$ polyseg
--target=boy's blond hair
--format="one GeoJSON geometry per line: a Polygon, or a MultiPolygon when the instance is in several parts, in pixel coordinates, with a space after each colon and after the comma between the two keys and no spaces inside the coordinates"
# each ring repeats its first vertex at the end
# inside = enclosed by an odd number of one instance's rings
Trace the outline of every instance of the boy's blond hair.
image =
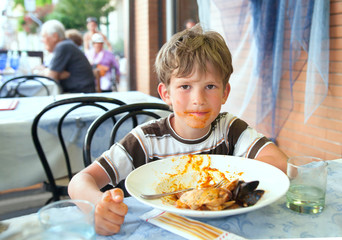
{"type": "Polygon", "coordinates": [[[212,31],[204,32],[201,26],[198,24],[191,29],[187,29],[172,36],[172,38],[166,43],[163,46],[160,50],[156,58],[155,65],[155,69],[159,80],[167,86],[169,87],[171,76],[182,77],[186,77],[191,75],[195,67],[197,66],[199,70],[206,72],[207,68],[206,66],[209,62],[222,78],[224,86],[226,86],[233,71],[231,54],[223,38],[219,33],[212,31]]]}

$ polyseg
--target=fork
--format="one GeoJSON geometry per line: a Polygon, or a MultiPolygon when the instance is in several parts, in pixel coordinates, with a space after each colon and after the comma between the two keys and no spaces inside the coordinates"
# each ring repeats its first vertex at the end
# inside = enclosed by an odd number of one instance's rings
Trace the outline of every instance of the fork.
{"type": "MultiPolygon", "coordinates": [[[[186,188],[188,189],[184,189],[171,192],[158,194],[150,194],[152,195],[145,194],[141,194],[140,196],[141,198],[149,200],[154,199],[160,198],[166,196],[172,195],[175,194],[189,191],[195,189],[193,188],[186,188]]],[[[223,186],[228,183],[228,180],[224,179],[222,179],[222,180],[215,184],[214,187],[214,188],[218,188],[222,186],[223,186]]]]}

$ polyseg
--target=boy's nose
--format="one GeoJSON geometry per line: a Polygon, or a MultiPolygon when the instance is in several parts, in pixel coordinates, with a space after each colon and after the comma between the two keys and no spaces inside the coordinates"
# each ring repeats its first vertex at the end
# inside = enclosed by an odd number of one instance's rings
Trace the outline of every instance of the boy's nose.
{"type": "Polygon", "coordinates": [[[199,91],[195,91],[193,92],[192,101],[194,105],[203,105],[205,102],[205,94],[201,91],[197,90],[199,91]]]}

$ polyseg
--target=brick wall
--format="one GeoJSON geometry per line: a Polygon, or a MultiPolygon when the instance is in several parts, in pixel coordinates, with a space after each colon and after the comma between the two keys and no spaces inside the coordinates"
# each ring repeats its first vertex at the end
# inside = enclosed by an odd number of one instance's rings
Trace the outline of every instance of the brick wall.
{"type": "Polygon", "coordinates": [[[154,60],[157,53],[159,49],[158,46],[158,0],[135,0],[135,45],[136,53],[135,57],[136,63],[136,82],[137,90],[154,96],[158,96],[157,90],[158,81],[153,69],[154,60]]]}
{"type": "MultiPolygon", "coordinates": [[[[342,157],[342,0],[330,0],[330,56],[329,79],[329,87],[327,96],[320,106],[304,125],[304,110],[305,84],[306,76],[305,72],[300,73],[297,81],[295,82],[293,90],[294,104],[293,110],[277,138],[278,146],[290,156],[299,155],[310,155],[322,158],[326,160],[340,158],[342,157]]],[[[305,65],[303,71],[307,70],[305,65]]]]}

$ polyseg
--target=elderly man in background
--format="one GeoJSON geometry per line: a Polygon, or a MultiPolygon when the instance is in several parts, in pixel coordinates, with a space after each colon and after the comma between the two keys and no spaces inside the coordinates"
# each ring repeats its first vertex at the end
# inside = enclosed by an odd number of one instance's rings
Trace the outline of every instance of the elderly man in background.
{"type": "Polygon", "coordinates": [[[65,29],[62,23],[56,20],[49,20],[43,24],[41,31],[42,42],[43,42],[47,51],[53,54],[50,63],[43,73],[45,75],[58,80],[64,92],[73,93],[88,93],[95,92],[95,79],[92,68],[84,54],[75,44],[72,40],[65,38],[65,29]]]}
{"type": "Polygon", "coordinates": [[[98,33],[94,33],[92,37],[93,48],[86,52],[87,57],[94,70],[94,74],[96,78],[96,92],[107,92],[111,91],[116,90],[116,84],[118,84],[120,80],[120,75],[119,64],[115,57],[113,53],[109,51],[104,49],[104,39],[102,35],[98,33]],[[115,70],[115,72],[112,71],[115,70]],[[115,73],[115,78],[114,76],[115,73]]]}

